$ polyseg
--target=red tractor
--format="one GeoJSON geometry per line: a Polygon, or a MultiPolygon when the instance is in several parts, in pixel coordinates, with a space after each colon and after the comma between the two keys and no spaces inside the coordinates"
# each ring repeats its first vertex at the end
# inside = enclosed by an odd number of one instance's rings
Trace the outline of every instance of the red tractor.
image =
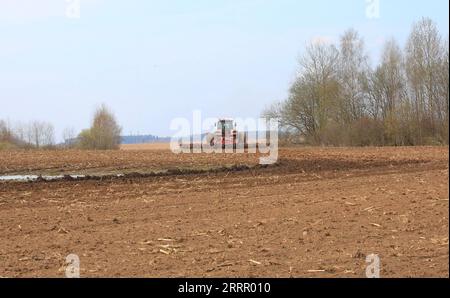
{"type": "Polygon", "coordinates": [[[247,137],[245,133],[238,133],[237,128],[236,122],[232,119],[226,118],[220,118],[215,124],[215,132],[207,135],[207,141],[210,146],[222,146],[222,149],[226,149],[224,148],[230,146],[234,149],[239,145],[245,147],[247,137]]]}

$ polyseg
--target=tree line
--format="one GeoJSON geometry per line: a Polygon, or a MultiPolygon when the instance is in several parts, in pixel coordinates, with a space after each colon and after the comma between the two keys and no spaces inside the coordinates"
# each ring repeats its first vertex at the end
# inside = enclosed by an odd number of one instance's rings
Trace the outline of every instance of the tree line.
{"type": "Polygon", "coordinates": [[[293,143],[302,140],[315,145],[359,146],[378,145],[411,145],[448,144],[449,134],[449,61],[448,38],[444,41],[432,19],[424,18],[414,24],[405,46],[401,48],[398,42],[393,39],[387,41],[384,45],[379,64],[373,68],[365,50],[363,38],[353,29],[347,30],[341,37],[338,45],[322,43],[312,43],[307,46],[304,54],[300,59],[298,74],[290,89],[288,98],[269,107],[263,113],[265,117],[279,118],[283,136],[293,143]]]}
{"type": "Polygon", "coordinates": [[[17,148],[28,149],[42,149],[65,148],[92,149],[99,150],[118,149],[121,141],[121,128],[118,124],[114,115],[105,105],[101,105],[95,112],[90,128],[81,131],[77,136],[73,128],[66,128],[63,132],[64,143],[58,144],[55,143],[55,131],[54,127],[51,123],[44,121],[33,121],[29,123],[18,123],[12,124],[0,119],[0,149],[13,149],[17,148]]]}
{"type": "Polygon", "coordinates": [[[34,121],[27,123],[17,123],[13,125],[3,120],[0,120],[0,149],[20,147],[21,148],[48,148],[54,146],[55,132],[53,125],[51,123],[43,121],[34,121]]]}

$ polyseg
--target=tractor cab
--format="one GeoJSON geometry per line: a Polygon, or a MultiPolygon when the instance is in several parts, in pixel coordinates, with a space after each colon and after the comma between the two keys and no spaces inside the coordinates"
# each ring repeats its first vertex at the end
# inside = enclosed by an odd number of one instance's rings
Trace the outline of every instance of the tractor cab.
{"type": "Polygon", "coordinates": [[[217,142],[223,145],[230,144],[235,144],[236,140],[237,131],[236,128],[236,124],[234,120],[232,119],[219,119],[215,125],[216,128],[214,144],[215,143],[217,142]]]}
{"type": "Polygon", "coordinates": [[[236,127],[234,120],[230,119],[219,119],[217,123],[216,124],[217,131],[221,133],[224,132],[227,134],[232,132],[236,127]]]}

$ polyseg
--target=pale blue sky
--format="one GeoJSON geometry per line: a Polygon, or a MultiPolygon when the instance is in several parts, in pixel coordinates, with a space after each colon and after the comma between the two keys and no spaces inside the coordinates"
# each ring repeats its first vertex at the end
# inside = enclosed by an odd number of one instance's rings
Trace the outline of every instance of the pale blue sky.
{"type": "Polygon", "coordinates": [[[377,60],[384,41],[394,36],[403,46],[413,23],[423,16],[433,18],[444,38],[448,39],[448,0],[409,1],[405,0],[380,0],[380,16],[376,19],[366,18],[366,0],[190,0],[164,0],[158,1],[140,0],[80,0],[80,19],[67,18],[66,13],[67,3],[63,0],[0,0],[0,119],[27,121],[32,119],[47,120],[55,125],[59,139],[62,130],[69,125],[79,130],[88,126],[94,108],[101,103],[109,105],[116,114],[126,133],[134,132],[170,135],[169,124],[174,117],[191,117],[194,109],[202,110],[204,116],[257,117],[263,108],[276,100],[284,99],[297,70],[297,61],[305,45],[313,40],[337,41],[341,33],[352,26],[365,38],[367,50],[373,62],[377,60]]]}

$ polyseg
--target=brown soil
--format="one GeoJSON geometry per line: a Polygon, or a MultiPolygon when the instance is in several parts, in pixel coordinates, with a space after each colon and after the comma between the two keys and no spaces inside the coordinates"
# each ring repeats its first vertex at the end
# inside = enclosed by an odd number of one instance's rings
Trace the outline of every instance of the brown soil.
{"type": "Polygon", "coordinates": [[[158,149],[150,149],[144,146],[146,149],[101,151],[67,150],[56,150],[50,151],[42,150],[36,151],[26,150],[0,151],[0,175],[33,174],[39,175],[66,174],[82,174],[99,175],[119,173],[127,173],[138,172],[145,173],[170,169],[206,169],[225,166],[232,166],[238,164],[256,165],[258,162],[258,156],[254,154],[236,154],[230,159],[229,155],[223,154],[174,154],[168,150],[158,149]]]}
{"type": "Polygon", "coordinates": [[[253,155],[175,155],[166,150],[143,150],[99,152],[83,151],[0,151],[0,174],[15,173],[72,172],[87,169],[101,173],[124,170],[141,172],[150,168],[205,168],[201,173],[176,173],[171,175],[147,177],[131,176],[119,179],[19,183],[15,182],[0,182],[0,276],[11,277],[45,276],[64,277],[65,256],[72,253],[79,255],[81,263],[81,276],[198,277],[204,276],[239,277],[365,277],[366,256],[373,253],[381,258],[381,277],[449,277],[449,219],[448,148],[422,147],[418,148],[281,148],[279,164],[270,167],[235,170],[209,171],[211,167],[238,164],[256,165],[258,159],[253,155]]]}
{"type": "Polygon", "coordinates": [[[147,143],[145,144],[122,144],[120,147],[121,150],[169,150],[170,148],[170,143],[147,143]]]}

